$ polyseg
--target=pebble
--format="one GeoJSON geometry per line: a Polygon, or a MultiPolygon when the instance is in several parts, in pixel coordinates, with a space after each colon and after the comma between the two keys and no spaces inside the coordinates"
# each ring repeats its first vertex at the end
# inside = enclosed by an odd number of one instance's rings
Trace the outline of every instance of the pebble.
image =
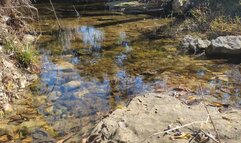
{"type": "Polygon", "coordinates": [[[13,107],[8,103],[6,103],[3,105],[3,109],[5,113],[9,113],[13,111],[13,107]]]}

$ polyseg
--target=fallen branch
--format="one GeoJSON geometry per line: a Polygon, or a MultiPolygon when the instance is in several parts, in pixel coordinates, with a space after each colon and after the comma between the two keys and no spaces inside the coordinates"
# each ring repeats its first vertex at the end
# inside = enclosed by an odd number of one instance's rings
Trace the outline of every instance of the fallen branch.
{"type": "Polygon", "coordinates": [[[216,126],[215,126],[209,111],[206,104],[204,99],[203,90],[201,86],[200,87],[201,93],[204,106],[209,118],[214,129],[216,133],[217,138],[219,143],[221,143],[221,141],[217,130],[216,126]]]}
{"type": "Polygon", "coordinates": [[[189,126],[193,125],[194,124],[201,124],[209,122],[208,121],[208,119],[204,121],[195,121],[191,123],[189,123],[184,125],[169,129],[169,130],[164,131],[155,133],[152,135],[147,138],[150,138],[154,136],[166,133],[179,129],[189,126]]]}
{"type": "Polygon", "coordinates": [[[49,0],[51,6],[56,19],[60,30],[61,28],[61,26],[59,20],[57,16],[57,14],[55,10],[54,6],[52,2],[52,0],[49,0]]]}
{"type": "Polygon", "coordinates": [[[215,142],[218,143],[220,142],[216,140],[212,135],[205,132],[201,129],[201,132],[207,136],[215,142]]]}

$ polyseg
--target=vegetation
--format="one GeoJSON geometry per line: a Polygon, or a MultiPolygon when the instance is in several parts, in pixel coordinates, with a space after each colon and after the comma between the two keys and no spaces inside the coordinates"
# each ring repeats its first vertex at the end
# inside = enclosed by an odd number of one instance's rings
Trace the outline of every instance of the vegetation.
{"type": "Polygon", "coordinates": [[[5,52],[9,54],[16,59],[17,59],[21,66],[25,67],[29,67],[34,61],[34,59],[36,56],[36,52],[31,44],[26,41],[23,41],[24,39],[25,34],[31,30],[29,25],[27,25],[26,21],[31,20],[35,17],[33,16],[37,14],[37,10],[31,5],[31,1],[29,0],[1,0],[0,3],[0,18],[1,16],[0,22],[1,28],[0,33],[0,37],[5,45],[5,52]]]}
{"type": "Polygon", "coordinates": [[[230,1],[224,0],[201,0],[203,1],[197,0],[193,0],[195,5],[191,8],[190,13],[192,17],[191,21],[192,22],[187,24],[189,24],[194,23],[196,26],[196,30],[201,31],[207,32],[213,34],[217,36],[220,35],[237,35],[241,34],[241,26],[240,22],[241,10],[241,4],[239,0],[228,0],[230,1]]]}

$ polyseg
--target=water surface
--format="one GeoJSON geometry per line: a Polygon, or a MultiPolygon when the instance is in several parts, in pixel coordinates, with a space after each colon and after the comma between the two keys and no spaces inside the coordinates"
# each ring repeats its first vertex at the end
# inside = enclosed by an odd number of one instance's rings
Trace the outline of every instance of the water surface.
{"type": "Polygon", "coordinates": [[[168,25],[172,22],[172,19],[159,18],[148,15],[125,15],[107,10],[102,10],[86,5],[90,9],[85,9],[85,6],[76,6],[78,13],[74,10],[72,6],[65,6],[57,6],[57,13],[60,19],[62,29],[59,31],[56,21],[51,13],[45,13],[45,15],[41,15],[41,21],[35,26],[42,34],[41,38],[38,42],[38,47],[41,52],[42,58],[42,67],[40,77],[40,81],[37,85],[38,90],[38,94],[47,96],[48,102],[40,107],[39,111],[45,116],[47,121],[54,127],[60,136],[78,132],[77,136],[81,137],[84,133],[88,132],[99,119],[110,111],[127,105],[132,98],[139,95],[152,90],[157,87],[166,89],[171,86],[183,86],[198,92],[198,88],[201,83],[204,86],[205,94],[217,97],[220,102],[227,102],[236,106],[240,106],[240,82],[233,75],[234,71],[240,74],[240,69],[236,68],[235,65],[226,63],[224,60],[218,60],[196,59],[191,56],[181,54],[177,49],[179,42],[173,38],[157,38],[162,36],[160,30],[163,26],[168,25]],[[69,18],[65,12],[68,12],[69,18]]]}

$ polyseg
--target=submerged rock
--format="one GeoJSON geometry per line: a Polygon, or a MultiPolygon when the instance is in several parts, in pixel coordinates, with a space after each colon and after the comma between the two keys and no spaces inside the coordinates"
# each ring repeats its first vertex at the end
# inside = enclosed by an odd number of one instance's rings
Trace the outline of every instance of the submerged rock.
{"type": "Polygon", "coordinates": [[[206,49],[206,54],[209,55],[225,56],[236,55],[241,55],[241,36],[221,36],[211,41],[211,45],[206,49]]]}
{"type": "Polygon", "coordinates": [[[57,63],[58,67],[57,69],[60,70],[67,72],[67,71],[72,72],[72,70],[74,67],[74,65],[68,62],[62,61],[60,61],[57,63]]]}
{"type": "MultiPolygon", "coordinates": [[[[161,94],[151,93],[141,97],[135,97],[131,102],[127,108],[118,109],[106,118],[101,121],[95,128],[86,142],[91,142],[94,140],[98,140],[103,143],[112,142],[134,143],[145,142],[157,143],[162,142],[174,142],[170,140],[170,138],[174,139],[178,142],[189,142],[186,140],[191,139],[193,133],[194,134],[200,130],[200,126],[202,125],[202,130],[208,131],[211,135],[215,135],[215,131],[210,121],[206,122],[208,115],[203,104],[193,105],[191,107],[183,103],[175,97],[170,96],[166,94],[161,94]],[[190,123],[194,123],[190,126],[185,127],[178,129],[179,135],[170,132],[165,135],[163,131],[183,125],[189,124],[190,123]],[[186,135],[186,137],[178,138],[180,134],[182,135],[186,135]]],[[[241,112],[239,110],[231,109],[231,111],[224,112],[220,113],[215,107],[208,107],[210,114],[213,118],[216,127],[222,142],[227,142],[238,143],[241,139],[241,125],[239,122],[241,116],[241,112]]]]}
{"type": "Polygon", "coordinates": [[[72,88],[76,88],[81,86],[81,81],[77,81],[79,80],[75,81],[71,81],[64,84],[65,87],[72,88]]]}
{"type": "Polygon", "coordinates": [[[84,96],[89,93],[89,90],[87,89],[86,89],[73,93],[74,96],[80,98],[84,96]]]}
{"type": "Polygon", "coordinates": [[[60,98],[62,93],[59,91],[54,91],[50,93],[48,97],[48,101],[49,100],[53,102],[60,98]]]}

